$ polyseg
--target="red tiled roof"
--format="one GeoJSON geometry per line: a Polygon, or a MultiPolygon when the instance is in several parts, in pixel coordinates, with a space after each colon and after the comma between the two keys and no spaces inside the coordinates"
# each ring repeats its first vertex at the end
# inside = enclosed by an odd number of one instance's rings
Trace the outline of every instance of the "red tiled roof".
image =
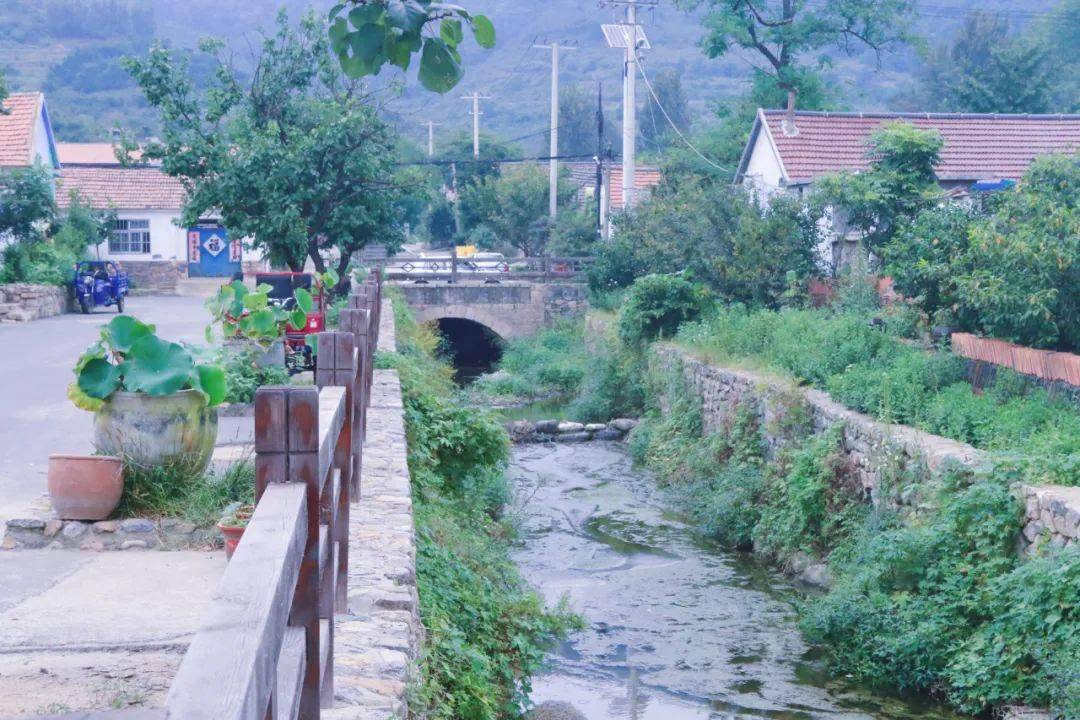
{"type": "Polygon", "coordinates": [[[121,210],[161,209],[179,210],[186,200],[186,192],[180,181],[153,167],[87,166],[75,166],[63,167],[57,182],[57,202],[62,207],[70,206],[70,196],[73,191],[78,193],[81,199],[97,209],[115,208],[121,210]]]}
{"type": "Polygon", "coordinates": [[[32,165],[33,130],[44,99],[42,93],[11,93],[3,103],[3,107],[6,113],[0,115],[0,166],[17,167],[32,165]]]}
{"type": "MultiPolygon", "coordinates": [[[[659,169],[650,167],[637,167],[634,174],[635,204],[644,196],[641,191],[650,190],[661,182],[661,174],[659,169]]],[[[621,164],[617,164],[612,167],[610,174],[610,208],[619,210],[623,205],[623,170],[621,164]]]]}
{"type": "Polygon", "coordinates": [[[902,120],[922,129],[936,129],[945,141],[937,173],[940,180],[1019,179],[1034,159],[1040,155],[1080,151],[1080,115],[981,115],[945,114],[796,112],[797,135],[786,135],[782,127],[785,110],[767,110],[761,112],[781,157],[789,183],[807,182],[822,174],[844,170],[867,169],[867,142],[871,133],[883,123],[902,120]]]}

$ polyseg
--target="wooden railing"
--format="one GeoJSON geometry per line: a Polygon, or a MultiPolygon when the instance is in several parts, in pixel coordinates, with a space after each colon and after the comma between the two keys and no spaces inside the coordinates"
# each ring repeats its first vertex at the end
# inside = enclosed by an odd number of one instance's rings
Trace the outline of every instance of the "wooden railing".
{"type": "Polygon", "coordinates": [[[377,345],[381,299],[381,279],[375,275],[349,295],[349,308],[342,311],[339,331],[319,333],[315,387],[276,386],[259,388],[255,398],[256,509],[212,599],[207,621],[189,646],[168,695],[165,717],[187,720],[253,720],[314,719],[333,702],[334,615],[347,610],[349,506],[358,500],[361,454],[372,382],[372,362],[377,345]]]}
{"type": "Polygon", "coordinates": [[[449,253],[415,258],[393,258],[380,263],[385,276],[392,280],[410,280],[418,282],[442,281],[453,282],[464,280],[492,282],[519,280],[543,281],[575,279],[581,277],[595,259],[591,257],[532,257],[497,260],[469,257],[460,259],[454,251],[449,253]]]}

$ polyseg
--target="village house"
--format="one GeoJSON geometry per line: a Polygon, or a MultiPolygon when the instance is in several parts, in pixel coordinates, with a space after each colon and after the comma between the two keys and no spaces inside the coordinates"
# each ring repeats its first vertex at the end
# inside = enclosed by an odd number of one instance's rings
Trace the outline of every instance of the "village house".
{"type": "MultiPolygon", "coordinates": [[[[735,182],[766,196],[783,192],[803,196],[820,176],[841,171],[859,172],[868,169],[868,143],[870,135],[882,124],[897,121],[909,122],[918,128],[937,131],[944,141],[940,163],[936,169],[940,185],[952,197],[962,197],[973,189],[995,189],[1019,180],[1037,156],[1080,151],[1080,115],[1010,115],[925,113],[860,113],[796,111],[793,123],[788,120],[786,111],[759,109],[735,177],[735,182]]],[[[827,247],[821,249],[826,261],[839,268],[850,255],[856,240],[847,230],[840,212],[834,213],[827,247]]]]}
{"type": "Polygon", "coordinates": [[[60,162],[44,95],[40,93],[11,93],[3,103],[4,113],[0,113],[0,168],[26,168],[39,164],[54,171],[59,170],[60,162]]]}

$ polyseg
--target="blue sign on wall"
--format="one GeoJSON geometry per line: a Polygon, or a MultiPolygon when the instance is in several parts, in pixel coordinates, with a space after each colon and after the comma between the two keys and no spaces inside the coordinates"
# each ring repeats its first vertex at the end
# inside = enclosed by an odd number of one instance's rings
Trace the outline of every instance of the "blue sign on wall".
{"type": "Polygon", "coordinates": [[[213,225],[188,228],[188,247],[189,277],[231,277],[241,270],[242,248],[240,240],[230,241],[224,227],[213,225]]]}

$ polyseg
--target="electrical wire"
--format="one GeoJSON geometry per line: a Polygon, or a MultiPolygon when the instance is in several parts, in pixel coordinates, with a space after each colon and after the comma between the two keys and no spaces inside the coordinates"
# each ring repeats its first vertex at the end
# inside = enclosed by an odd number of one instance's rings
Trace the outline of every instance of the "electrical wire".
{"type": "Polygon", "coordinates": [[[654,102],[668,122],[671,127],[688,148],[709,165],[724,173],[732,173],[735,171],[730,168],[726,168],[718,164],[703,154],[684,134],[676,125],[659,99],[653,88],[645,71],[642,61],[641,55],[637,53],[636,64],[648,90],[654,102]]]}

